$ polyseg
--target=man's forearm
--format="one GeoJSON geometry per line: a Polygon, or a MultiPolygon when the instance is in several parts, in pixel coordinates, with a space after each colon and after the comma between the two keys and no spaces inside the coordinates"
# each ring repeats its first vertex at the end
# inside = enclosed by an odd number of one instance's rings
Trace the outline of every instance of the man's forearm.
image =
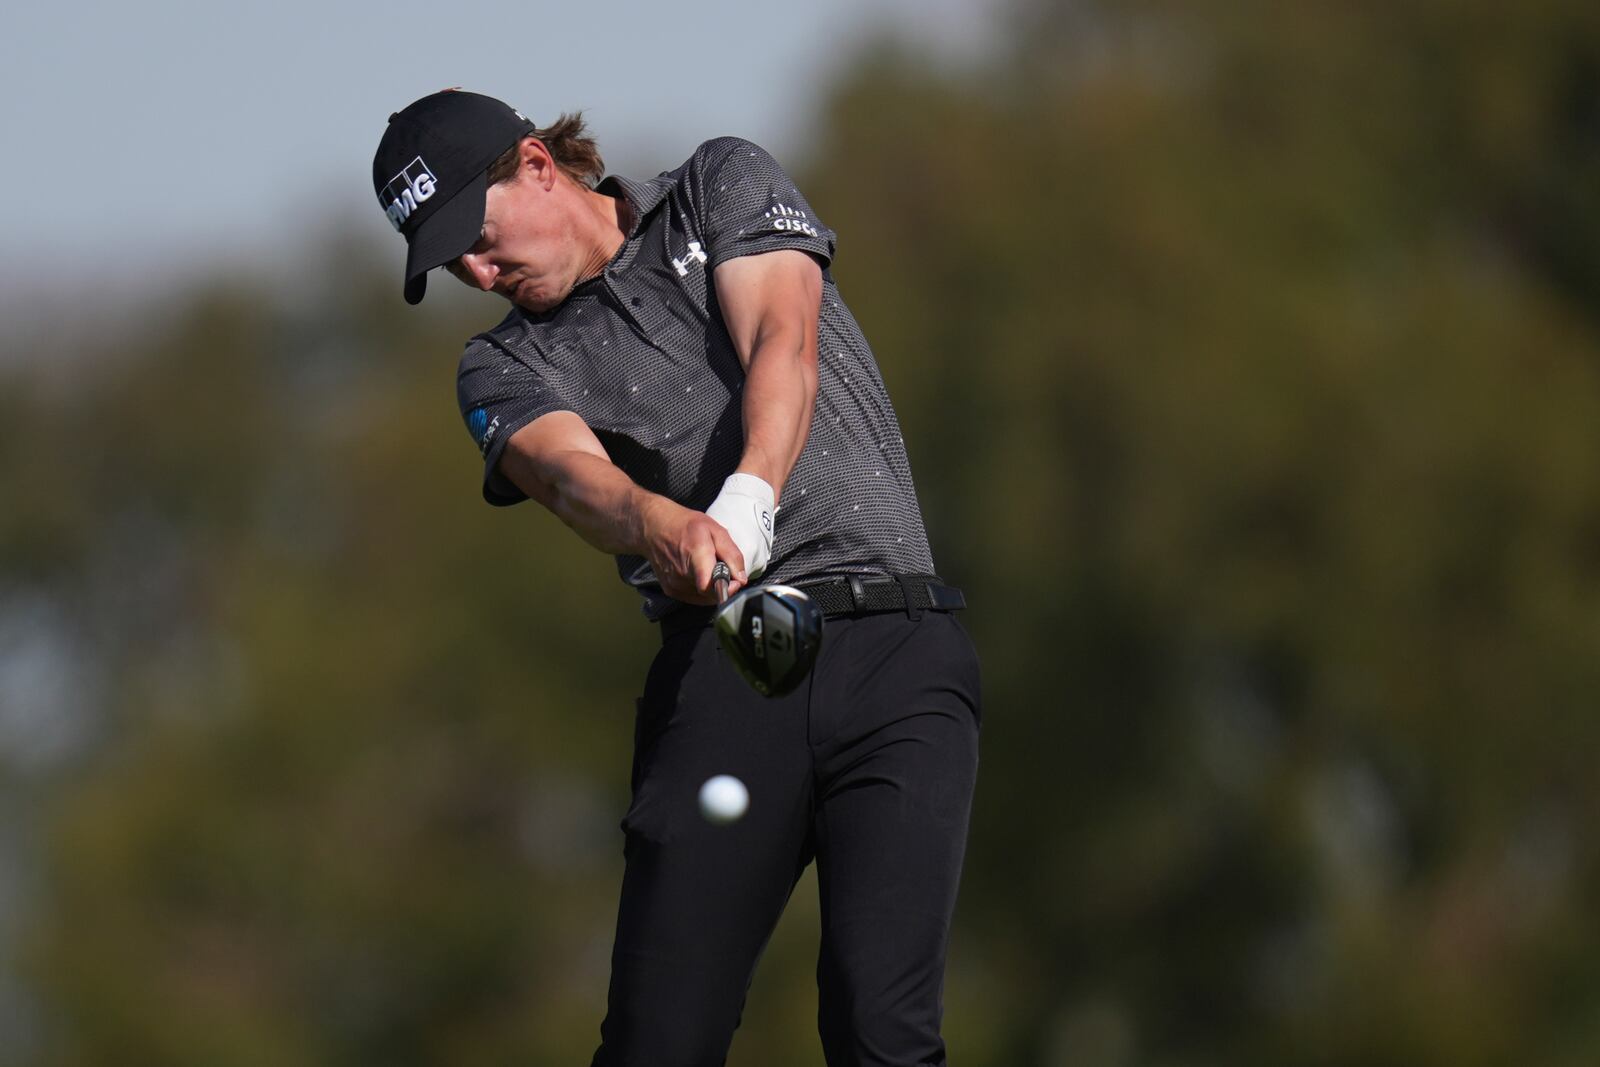
{"type": "Polygon", "coordinates": [[[539,475],[543,491],[538,499],[591,546],[610,554],[648,555],[651,513],[658,509],[677,505],[636,485],[627,474],[608,460],[583,451],[568,451],[546,458],[539,475]]]}
{"type": "Polygon", "coordinates": [[[554,411],[536,419],[511,437],[498,463],[503,475],[558,517],[592,547],[614,555],[640,555],[648,561],[665,594],[688,603],[714,603],[716,599],[712,578],[716,561],[726,561],[734,569],[733,592],[746,578],[741,550],[717,520],[641,488],[611,460],[586,424],[571,411],[554,411]]]}
{"type": "Polygon", "coordinates": [[[738,471],[763,478],[780,498],[783,485],[803,449],[810,430],[817,388],[816,339],[790,333],[759,339],[748,366],[742,405],[745,444],[738,471]]]}

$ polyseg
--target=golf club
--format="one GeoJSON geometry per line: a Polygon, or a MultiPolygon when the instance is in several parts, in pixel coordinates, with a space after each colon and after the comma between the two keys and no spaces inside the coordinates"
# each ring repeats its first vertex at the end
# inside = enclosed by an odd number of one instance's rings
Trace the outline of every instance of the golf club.
{"type": "Polygon", "coordinates": [[[809,672],[817,656],[822,638],[823,616],[821,609],[801,590],[785,585],[753,585],[728,598],[727,587],[732,574],[726,563],[717,562],[713,575],[720,604],[715,615],[715,625],[721,645],[738,671],[755,690],[768,697],[782,696],[796,688],[809,672]]]}

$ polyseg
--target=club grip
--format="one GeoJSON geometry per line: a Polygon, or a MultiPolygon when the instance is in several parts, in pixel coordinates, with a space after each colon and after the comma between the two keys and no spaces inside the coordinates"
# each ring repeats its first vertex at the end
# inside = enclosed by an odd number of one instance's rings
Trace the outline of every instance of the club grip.
{"type": "Polygon", "coordinates": [[[731,570],[725,562],[719,560],[715,565],[712,576],[715,584],[719,602],[727,599],[727,587],[731,577],[731,570]]]}

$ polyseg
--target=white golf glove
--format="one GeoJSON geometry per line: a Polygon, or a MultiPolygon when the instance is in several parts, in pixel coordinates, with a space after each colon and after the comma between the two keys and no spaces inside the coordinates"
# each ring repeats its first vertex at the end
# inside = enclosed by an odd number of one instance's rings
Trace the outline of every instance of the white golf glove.
{"type": "Polygon", "coordinates": [[[736,473],[727,478],[720,494],[706,510],[706,514],[725,527],[743,555],[748,578],[753,580],[764,571],[770,559],[772,550],[775,506],[775,492],[767,482],[755,475],[736,473]]]}

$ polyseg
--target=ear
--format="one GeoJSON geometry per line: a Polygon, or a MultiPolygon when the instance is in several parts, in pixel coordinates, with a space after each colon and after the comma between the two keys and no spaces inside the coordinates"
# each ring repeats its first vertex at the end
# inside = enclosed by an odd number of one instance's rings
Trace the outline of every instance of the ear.
{"type": "Polygon", "coordinates": [[[554,186],[558,169],[548,150],[536,137],[527,136],[520,143],[521,156],[520,163],[524,175],[548,191],[554,186]]]}

